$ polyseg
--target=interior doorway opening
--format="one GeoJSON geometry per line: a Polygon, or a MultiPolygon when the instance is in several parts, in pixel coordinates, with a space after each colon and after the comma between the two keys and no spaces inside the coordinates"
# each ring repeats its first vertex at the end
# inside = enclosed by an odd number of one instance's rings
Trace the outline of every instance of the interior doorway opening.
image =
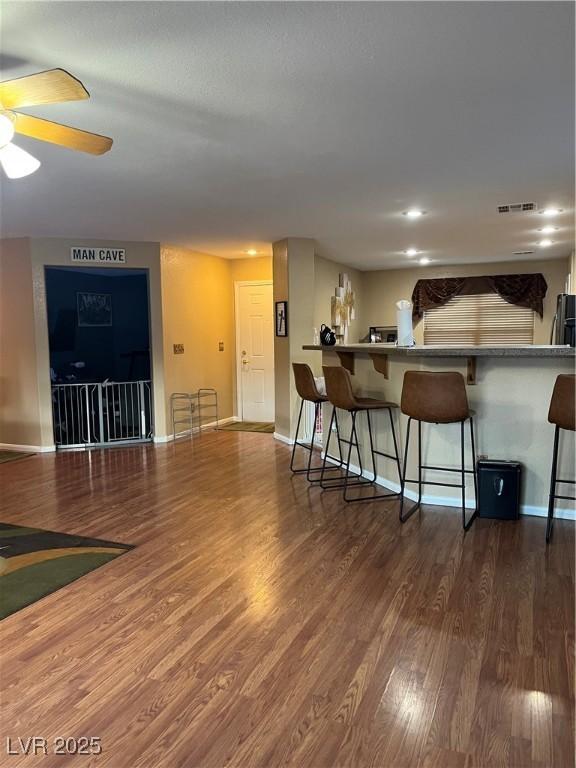
{"type": "Polygon", "coordinates": [[[54,439],[57,449],[102,446],[153,440],[153,424],[148,271],[144,269],[45,267],[45,276],[54,439]]]}

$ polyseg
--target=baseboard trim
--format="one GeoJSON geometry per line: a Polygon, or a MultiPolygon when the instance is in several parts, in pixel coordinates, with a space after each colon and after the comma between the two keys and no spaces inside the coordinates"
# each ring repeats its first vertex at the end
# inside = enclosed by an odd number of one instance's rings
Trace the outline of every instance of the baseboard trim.
{"type": "Polygon", "coordinates": [[[294,445],[294,440],[285,436],[280,433],[274,431],[273,435],[274,439],[275,439],[290,446],[294,445]]]}
{"type": "Polygon", "coordinates": [[[21,444],[16,444],[0,443],[0,449],[5,450],[10,450],[15,452],[44,453],[55,452],[56,448],[56,445],[44,446],[27,445],[21,444]]]}
{"type": "MultiPolygon", "coordinates": [[[[548,513],[547,507],[538,507],[530,505],[521,505],[521,514],[528,516],[547,517],[548,513]]],[[[576,519],[576,510],[565,509],[559,508],[555,508],[554,513],[554,518],[575,521],[576,519]]]]}
{"type": "MultiPolygon", "coordinates": [[[[460,508],[460,504],[456,502],[455,498],[434,496],[423,494],[422,499],[422,504],[456,508],[460,508]]],[[[548,513],[547,507],[543,507],[531,505],[521,505],[520,512],[522,516],[528,516],[547,517],[548,513]]],[[[555,519],[562,519],[576,521],[576,509],[570,509],[556,508],[554,512],[555,519]]],[[[376,480],[376,484],[386,488],[395,492],[399,492],[401,488],[399,484],[377,474],[376,480]]],[[[404,496],[411,501],[416,501],[418,497],[417,492],[406,488],[404,496]]],[[[466,499],[466,509],[473,509],[474,505],[472,499],[466,499]]],[[[350,468],[352,472],[359,473],[360,471],[358,466],[351,464],[350,468]]],[[[366,470],[362,470],[363,477],[371,478],[373,474],[366,470]]],[[[327,461],[331,463],[338,463],[328,457],[327,461]]],[[[320,455],[324,458],[324,452],[320,455]]]]}

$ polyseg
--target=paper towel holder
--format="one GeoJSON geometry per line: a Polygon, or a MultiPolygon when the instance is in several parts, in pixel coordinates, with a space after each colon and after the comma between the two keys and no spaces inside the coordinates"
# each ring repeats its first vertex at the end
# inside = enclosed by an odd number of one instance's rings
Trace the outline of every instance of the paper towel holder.
{"type": "Polygon", "coordinates": [[[397,336],[396,346],[401,347],[411,347],[416,345],[413,333],[412,320],[412,302],[406,299],[402,299],[396,302],[397,336]]]}

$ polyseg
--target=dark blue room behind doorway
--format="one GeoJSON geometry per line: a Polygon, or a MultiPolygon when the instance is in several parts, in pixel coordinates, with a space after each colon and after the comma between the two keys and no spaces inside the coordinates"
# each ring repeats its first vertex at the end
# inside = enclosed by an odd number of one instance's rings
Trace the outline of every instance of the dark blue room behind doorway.
{"type": "Polygon", "coordinates": [[[46,284],[51,373],[54,383],[146,380],[150,378],[150,351],[148,277],[146,270],[124,269],[46,267],[46,284]],[[86,311],[96,302],[102,303],[104,311],[99,313],[86,311]]]}

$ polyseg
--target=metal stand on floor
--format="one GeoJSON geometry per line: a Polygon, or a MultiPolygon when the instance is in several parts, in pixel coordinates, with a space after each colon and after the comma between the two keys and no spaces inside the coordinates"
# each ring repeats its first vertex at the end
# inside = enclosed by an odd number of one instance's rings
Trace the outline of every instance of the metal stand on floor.
{"type": "Polygon", "coordinates": [[[217,390],[210,388],[201,388],[194,392],[186,393],[178,392],[172,394],[170,399],[172,430],[173,439],[175,440],[180,437],[192,437],[196,434],[200,435],[202,431],[208,424],[204,422],[203,414],[207,410],[212,413],[213,420],[210,424],[217,431],[219,427],[218,398],[217,390]],[[177,425],[186,425],[185,429],[177,431],[177,425]]]}

